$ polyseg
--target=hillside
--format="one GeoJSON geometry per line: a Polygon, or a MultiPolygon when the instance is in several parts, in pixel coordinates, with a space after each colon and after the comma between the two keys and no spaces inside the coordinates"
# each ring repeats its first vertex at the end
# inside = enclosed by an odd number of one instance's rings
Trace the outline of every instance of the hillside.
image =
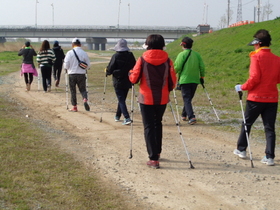
{"type": "MultiPolygon", "coordinates": [[[[272,44],[271,46],[272,52],[280,56],[280,19],[268,21],[259,23],[224,29],[208,34],[192,37],[194,41],[193,50],[198,51],[201,55],[205,63],[206,69],[205,85],[208,90],[213,96],[218,105],[222,109],[229,109],[238,110],[238,104],[236,104],[236,98],[232,97],[234,86],[238,83],[244,83],[248,76],[249,58],[248,54],[255,49],[251,46],[246,46],[253,38],[253,36],[257,30],[262,29],[269,30],[272,37],[272,44]]],[[[181,46],[179,46],[181,39],[179,39],[167,45],[167,52],[174,61],[178,53],[182,51],[181,46]]],[[[191,34],[186,36],[192,36],[191,34]]]]}

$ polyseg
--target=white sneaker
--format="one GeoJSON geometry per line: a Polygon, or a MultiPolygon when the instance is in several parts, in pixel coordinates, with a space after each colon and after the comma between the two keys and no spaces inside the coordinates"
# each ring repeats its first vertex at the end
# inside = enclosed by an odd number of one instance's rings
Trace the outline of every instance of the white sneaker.
{"type": "Polygon", "coordinates": [[[269,166],[274,166],[275,165],[274,160],[275,159],[270,158],[266,158],[266,157],[265,155],[261,161],[261,163],[263,163],[269,166]]]}
{"type": "Polygon", "coordinates": [[[234,154],[239,156],[240,158],[245,159],[246,157],[246,151],[240,151],[237,149],[236,148],[233,152],[234,154]]]}

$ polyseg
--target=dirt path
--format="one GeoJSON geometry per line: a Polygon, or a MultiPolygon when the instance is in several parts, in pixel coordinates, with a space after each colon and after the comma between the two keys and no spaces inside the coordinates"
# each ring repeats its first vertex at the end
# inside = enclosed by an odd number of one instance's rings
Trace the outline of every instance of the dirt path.
{"type": "MultiPolygon", "coordinates": [[[[270,209],[268,210],[279,209],[278,191],[280,187],[280,162],[277,155],[275,167],[269,167],[260,163],[264,148],[264,142],[255,142],[251,143],[255,168],[251,168],[250,159],[242,160],[234,156],[232,152],[236,144],[237,134],[228,133],[215,130],[211,126],[200,123],[193,126],[183,124],[181,128],[182,134],[186,142],[188,151],[195,169],[191,169],[176,126],[169,108],[168,108],[164,117],[164,129],[163,150],[160,162],[161,168],[157,170],[148,168],[145,163],[148,159],[143,137],[143,129],[140,114],[137,105],[135,105],[133,133],[133,158],[129,159],[131,126],[124,126],[119,122],[114,122],[115,97],[113,93],[107,93],[104,103],[102,105],[102,93],[92,93],[90,97],[91,103],[91,112],[86,112],[83,108],[80,95],[78,95],[79,104],[77,113],[67,112],[65,102],[65,85],[63,80],[60,88],[53,89],[51,93],[44,93],[41,86],[37,91],[37,81],[35,81],[30,92],[26,92],[24,82],[17,72],[5,78],[5,83],[0,86],[1,92],[9,95],[11,99],[19,103],[22,108],[22,117],[37,123],[52,132],[56,132],[62,136],[67,134],[67,138],[49,139],[64,151],[71,153],[79,160],[84,162],[87,166],[97,170],[105,182],[113,183],[120,192],[126,196],[132,203],[145,205],[147,209],[172,209],[176,210],[191,209],[270,209]],[[100,122],[101,113],[103,121],[100,122]]],[[[278,149],[276,155],[280,154],[278,149]]]]}

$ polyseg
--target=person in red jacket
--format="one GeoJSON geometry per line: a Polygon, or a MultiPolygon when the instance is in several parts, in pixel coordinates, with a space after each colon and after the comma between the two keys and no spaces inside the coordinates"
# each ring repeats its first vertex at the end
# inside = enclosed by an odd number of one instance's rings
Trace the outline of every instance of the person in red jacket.
{"type": "MultiPolygon", "coordinates": [[[[254,40],[247,45],[253,45],[256,50],[250,53],[250,60],[251,58],[249,73],[249,79],[242,85],[236,85],[235,88],[237,92],[247,90],[248,94],[246,103],[245,118],[248,135],[250,134],[251,127],[260,114],[264,125],[264,129],[266,137],[266,144],[265,155],[261,162],[270,166],[274,165],[275,151],[275,126],[278,104],[278,93],[277,84],[280,83],[280,58],[272,53],[269,47],[271,44],[271,36],[267,30],[261,29],[256,32],[254,36],[254,40]]],[[[234,154],[239,156],[241,158],[246,158],[246,150],[248,145],[244,126],[243,124],[237,144],[237,149],[234,150],[234,154]]]]}
{"type": "Polygon", "coordinates": [[[173,62],[168,58],[168,54],[163,50],[165,43],[164,39],[161,35],[153,34],[147,37],[145,44],[147,46],[147,50],[137,61],[135,66],[130,72],[129,79],[134,85],[140,81],[140,85],[138,99],[140,106],[144,130],[144,135],[148,154],[150,159],[147,163],[148,166],[154,168],[159,168],[159,159],[162,148],[162,118],[166,108],[166,106],[169,101],[169,94],[174,88],[176,84],[176,74],[173,66],[173,62]]]}

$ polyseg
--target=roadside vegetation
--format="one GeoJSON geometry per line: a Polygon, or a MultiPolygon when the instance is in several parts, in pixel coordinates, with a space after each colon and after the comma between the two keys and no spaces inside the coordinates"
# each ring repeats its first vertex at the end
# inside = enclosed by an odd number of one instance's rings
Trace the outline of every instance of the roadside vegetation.
{"type": "MultiPolygon", "coordinates": [[[[75,160],[70,154],[65,154],[49,142],[50,134],[37,128],[35,124],[31,124],[20,118],[18,105],[8,100],[3,93],[0,97],[0,197],[0,209],[104,209],[129,209],[121,196],[108,186],[104,186],[94,171],[88,169],[83,165],[75,160]]],[[[248,55],[254,48],[246,45],[253,39],[254,33],[259,29],[268,29],[272,36],[272,52],[280,56],[280,19],[275,20],[225,29],[209,34],[193,37],[194,41],[193,49],[201,54],[206,66],[205,86],[221,120],[219,124],[201,85],[199,87],[194,100],[194,107],[200,123],[206,123],[214,125],[218,129],[234,132],[238,132],[242,118],[240,107],[239,98],[233,87],[238,83],[244,83],[248,77],[248,70],[250,61],[248,55]]],[[[16,54],[24,42],[5,43],[5,47],[0,47],[0,83],[4,80],[6,75],[12,72],[19,71],[22,58],[16,54]]],[[[88,73],[89,92],[102,94],[104,82],[106,63],[93,64],[91,69],[92,73],[88,73]]],[[[182,51],[180,46],[181,38],[167,45],[167,51],[174,61],[178,53],[182,51]]],[[[87,51],[97,54],[99,58],[91,57],[91,61],[103,61],[115,52],[109,51],[87,51]]],[[[263,128],[259,120],[252,129],[255,138],[264,139],[263,128]]],[[[179,111],[182,107],[181,91],[176,91],[179,111]]],[[[277,136],[280,136],[279,122],[280,116],[278,115],[276,126],[277,136]]],[[[140,57],[143,51],[133,51],[136,58],[140,57]]],[[[38,52],[41,43],[32,43],[38,52]]],[[[109,81],[107,91],[113,91],[109,81]]],[[[246,92],[244,92],[243,99],[245,105],[246,92]]],[[[174,100],[172,92],[170,100],[174,100]]],[[[192,37],[192,33],[187,35],[192,37]]]]}

